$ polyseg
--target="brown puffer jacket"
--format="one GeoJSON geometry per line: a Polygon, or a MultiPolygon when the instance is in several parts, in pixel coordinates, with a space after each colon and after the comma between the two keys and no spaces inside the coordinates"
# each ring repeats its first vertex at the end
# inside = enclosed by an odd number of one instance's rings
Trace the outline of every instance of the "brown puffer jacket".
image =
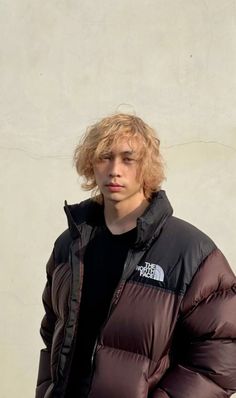
{"type": "MultiPolygon", "coordinates": [[[[114,294],[107,320],[101,332],[94,350],[92,380],[88,398],[229,398],[236,388],[236,279],[225,258],[216,246],[207,236],[191,225],[172,216],[172,209],[163,190],[154,195],[151,204],[137,223],[138,234],[136,243],[129,251],[125,264],[122,278],[114,294]]],[[[41,334],[46,346],[41,352],[36,398],[64,398],[77,330],[77,324],[83,279],[83,254],[90,237],[99,226],[98,219],[103,210],[102,206],[90,199],[78,205],[65,207],[70,227],[56,241],[53,252],[47,266],[48,279],[43,295],[43,299],[46,312],[41,328],[41,334]]]]}

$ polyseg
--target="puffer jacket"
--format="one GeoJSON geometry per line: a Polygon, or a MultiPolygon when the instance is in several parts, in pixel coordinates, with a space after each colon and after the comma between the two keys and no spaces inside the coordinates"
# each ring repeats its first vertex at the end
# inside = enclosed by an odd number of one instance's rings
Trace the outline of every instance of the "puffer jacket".
{"type": "MultiPolygon", "coordinates": [[[[137,222],[137,240],[128,253],[122,277],[114,294],[107,319],[98,337],[91,360],[93,364],[93,375],[88,398],[226,398],[236,391],[236,279],[224,256],[209,237],[191,225],[173,216],[171,206],[163,190],[154,195],[150,205],[137,222]]],[[[45,314],[41,327],[41,332],[46,348],[41,351],[36,398],[64,398],[77,332],[77,326],[83,280],[83,257],[88,241],[99,227],[103,206],[90,199],[77,205],[65,206],[69,227],[57,240],[47,266],[47,282],[43,295],[45,314]]]]}

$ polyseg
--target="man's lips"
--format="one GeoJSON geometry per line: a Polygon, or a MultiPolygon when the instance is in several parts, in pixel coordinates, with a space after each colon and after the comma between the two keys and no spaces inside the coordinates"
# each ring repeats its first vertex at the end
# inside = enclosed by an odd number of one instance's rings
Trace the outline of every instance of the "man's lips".
{"type": "Polygon", "coordinates": [[[124,186],[116,183],[109,183],[107,184],[106,185],[106,186],[111,187],[122,187],[124,186]]]}
{"type": "Polygon", "coordinates": [[[107,183],[109,184],[105,184],[106,188],[110,191],[113,192],[117,192],[121,190],[124,186],[116,183],[107,183]]]}

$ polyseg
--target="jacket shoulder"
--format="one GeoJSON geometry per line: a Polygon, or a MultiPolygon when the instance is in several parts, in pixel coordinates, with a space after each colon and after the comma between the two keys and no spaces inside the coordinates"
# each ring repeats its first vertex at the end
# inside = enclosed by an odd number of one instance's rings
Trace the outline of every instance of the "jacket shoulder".
{"type": "Polygon", "coordinates": [[[197,257],[200,264],[212,251],[216,249],[216,245],[210,237],[202,231],[190,223],[186,221],[173,216],[171,216],[166,224],[166,230],[167,234],[171,236],[179,250],[186,255],[190,252],[196,259],[197,257]]]}
{"type": "Polygon", "coordinates": [[[206,234],[191,224],[178,218],[170,216],[163,227],[158,239],[154,245],[150,254],[150,261],[156,257],[163,269],[166,276],[165,282],[168,289],[179,293],[180,295],[185,294],[186,290],[191,283],[194,276],[205,259],[216,250],[216,245],[206,234]]]}

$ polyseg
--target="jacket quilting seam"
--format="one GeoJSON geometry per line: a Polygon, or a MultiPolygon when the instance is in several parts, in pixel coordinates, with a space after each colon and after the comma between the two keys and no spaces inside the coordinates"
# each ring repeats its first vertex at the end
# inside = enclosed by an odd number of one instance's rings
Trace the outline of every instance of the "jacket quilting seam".
{"type": "Polygon", "coordinates": [[[166,288],[167,287],[155,286],[150,284],[145,282],[145,283],[132,280],[128,280],[127,283],[127,284],[131,284],[136,285],[148,287],[150,289],[163,291],[167,292],[176,296],[184,296],[185,292],[181,291],[182,290],[178,291],[174,290],[166,288]]]}
{"type": "Polygon", "coordinates": [[[142,354],[127,350],[115,347],[105,344],[103,344],[99,343],[98,346],[99,344],[99,349],[106,348],[113,350],[122,352],[132,354],[136,356],[144,358],[151,362],[153,362],[155,364],[159,363],[158,362],[154,360],[143,354],[142,354]]]}

